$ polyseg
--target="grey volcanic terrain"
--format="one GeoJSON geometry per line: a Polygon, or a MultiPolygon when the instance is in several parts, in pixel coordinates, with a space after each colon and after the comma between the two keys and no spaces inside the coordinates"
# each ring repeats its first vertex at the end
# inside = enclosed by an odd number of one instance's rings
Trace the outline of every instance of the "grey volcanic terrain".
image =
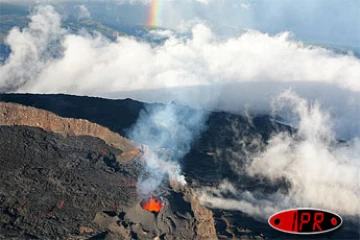
{"type": "MultiPolygon", "coordinates": [[[[266,222],[239,211],[215,209],[201,205],[196,194],[196,189],[217,186],[224,177],[240,190],[254,190],[271,193],[279,191],[286,192],[292,185],[285,179],[270,183],[266,179],[240,174],[245,163],[239,161],[236,170],[231,163],[231,153],[235,151],[241,156],[253,148],[251,139],[260,139],[261,143],[255,147],[260,148],[266,145],[270,135],[284,130],[290,134],[295,130],[287,126],[277,123],[268,116],[260,116],[253,119],[251,123],[244,117],[221,112],[211,112],[206,122],[206,128],[191,146],[190,151],[181,159],[182,171],[189,185],[179,186],[166,177],[157,190],[147,195],[137,193],[137,182],[144,169],[144,151],[151,142],[137,142],[128,135],[129,130],[136,122],[141,111],[146,111],[146,106],[155,105],[161,108],[167,105],[143,103],[129,99],[119,100],[60,95],[0,94],[0,238],[5,239],[217,239],[229,239],[303,238],[278,232],[270,228],[266,222]],[[148,201],[154,196],[161,204],[161,210],[157,212],[144,209],[141,204],[144,200],[148,201]],[[234,127],[240,131],[234,133],[234,127]],[[239,138],[244,140],[239,143],[239,138]]],[[[359,233],[356,224],[346,220],[343,227],[337,231],[313,238],[338,238],[359,239],[359,233]]],[[[155,154],[171,159],[176,150],[164,146],[158,149],[151,149],[155,154]]]]}

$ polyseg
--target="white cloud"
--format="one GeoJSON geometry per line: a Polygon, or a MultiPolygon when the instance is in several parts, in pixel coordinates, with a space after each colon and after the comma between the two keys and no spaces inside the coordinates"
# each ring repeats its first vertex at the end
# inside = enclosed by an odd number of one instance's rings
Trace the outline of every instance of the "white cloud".
{"type": "MultiPolygon", "coordinates": [[[[15,50],[6,65],[2,66],[1,82],[3,86],[6,79],[13,78],[14,71],[6,70],[16,66],[16,62],[35,55],[40,60],[46,60],[48,65],[43,67],[38,74],[33,74],[30,80],[22,89],[28,91],[64,91],[68,84],[76,83],[75,91],[87,93],[81,83],[91,81],[93,87],[89,86],[89,90],[103,91],[130,90],[142,89],[145,84],[147,88],[163,87],[162,75],[177,72],[172,78],[171,83],[167,81],[167,87],[207,84],[217,81],[217,83],[259,81],[259,80],[289,82],[293,81],[330,83],[355,91],[360,91],[360,83],[357,79],[360,73],[360,61],[356,57],[348,55],[340,55],[328,50],[318,47],[310,47],[292,40],[288,32],[282,33],[273,37],[259,32],[248,32],[236,38],[231,38],[227,40],[217,40],[211,30],[202,24],[197,25],[192,29],[193,35],[191,39],[185,39],[173,37],[160,46],[152,47],[148,44],[128,37],[121,37],[118,42],[112,43],[100,36],[95,37],[67,34],[61,37],[63,52],[63,57],[55,59],[45,59],[42,54],[29,46],[28,41],[41,42],[43,47],[51,47],[51,40],[59,36],[58,32],[64,32],[59,25],[60,18],[55,11],[49,7],[45,10],[39,10],[28,28],[23,31],[13,30],[8,37],[8,44],[15,50]],[[109,85],[116,86],[113,88],[105,87],[99,77],[108,81],[109,85]],[[33,27],[43,23],[47,28],[37,30],[33,27]],[[42,18],[51,16],[48,23],[43,22],[42,18]],[[28,34],[39,30],[42,35],[28,34]],[[80,63],[68,69],[67,64],[80,63]],[[140,73],[137,68],[131,69],[135,66],[142,66],[140,73]],[[123,84],[131,80],[132,84],[128,86],[123,84]],[[52,85],[46,79],[54,79],[52,85]],[[84,54],[74,54],[80,50],[84,54]],[[66,80],[57,81],[66,76],[66,80]],[[90,56],[98,56],[95,58],[87,58],[90,56]],[[99,83],[102,87],[98,88],[99,83]]],[[[25,64],[22,69],[16,69],[24,73],[32,64],[25,64]]]]}
{"type": "Polygon", "coordinates": [[[188,21],[183,20],[177,25],[176,30],[177,32],[182,33],[186,33],[191,32],[192,28],[199,24],[206,25],[204,20],[202,20],[198,18],[193,18],[195,19],[187,20],[188,21]]]}
{"type": "Polygon", "coordinates": [[[79,5],[78,8],[78,14],[77,12],[78,17],[77,15],[78,20],[83,19],[87,19],[91,18],[91,14],[85,5],[79,5]]]}
{"type": "Polygon", "coordinates": [[[251,6],[251,4],[249,3],[241,3],[241,5],[240,6],[245,9],[249,9],[251,6]]]}
{"type": "MultiPolygon", "coordinates": [[[[168,31],[156,32],[167,35],[168,39],[162,44],[157,46],[125,36],[119,37],[116,42],[112,42],[100,35],[92,36],[88,34],[77,35],[71,34],[59,26],[61,18],[52,7],[38,7],[32,18],[29,27],[22,30],[15,28],[11,31],[6,39],[13,51],[6,63],[0,67],[0,89],[16,90],[24,92],[62,93],[93,95],[108,97],[124,97],[121,93],[132,91],[142,91],[152,89],[165,89],[170,98],[190,104],[206,104],[210,102],[225,110],[236,112],[245,104],[249,104],[252,109],[264,110],[269,109],[269,99],[290,85],[304,97],[319,98],[324,106],[333,108],[337,129],[356,136],[360,134],[350,129],[349,126],[358,127],[358,119],[360,82],[357,78],[360,74],[360,60],[354,56],[338,54],[324,48],[308,46],[291,39],[290,34],[286,32],[273,36],[255,31],[249,31],[237,37],[226,39],[220,39],[204,24],[193,25],[191,37],[177,37],[168,31]],[[194,86],[193,90],[181,94],[173,87],[185,87],[194,86]],[[207,90],[203,86],[210,86],[207,90]]],[[[133,93],[133,97],[148,101],[173,100],[168,98],[162,99],[166,94],[141,94],[137,96],[133,93]]]]}
{"type": "Polygon", "coordinates": [[[149,35],[151,39],[157,40],[166,39],[170,37],[174,36],[174,32],[170,30],[161,30],[158,29],[154,30],[150,30],[148,34],[149,35]]]}
{"type": "Polygon", "coordinates": [[[209,2],[209,0],[195,0],[200,3],[205,4],[207,5],[209,2]]]}
{"type": "Polygon", "coordinates": [[[30,81],[35,81],[34,77],[40,75],[49,64],[52,59],[52,56],[57,51],[61,51],[59,44],[60,39],[62,38],[66,31],[60,27],[61,23],[61,17],[54,11],[53,7],[46,6],[38,8],[35,14],[31,16],[31,22],[29,23],[29,27],[22,30],[16,27],[11,30],[5,41],[5,42],[11,46],[12,53],[8,61],[0,67],[0,87],[18,87],[30,81]]]}

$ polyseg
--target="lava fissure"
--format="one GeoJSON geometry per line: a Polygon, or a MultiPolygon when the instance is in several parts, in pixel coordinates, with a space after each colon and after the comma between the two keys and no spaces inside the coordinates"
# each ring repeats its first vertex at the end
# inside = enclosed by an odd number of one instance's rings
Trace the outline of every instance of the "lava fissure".
{"type": "Polygon", "coordinates": [[[159,213],[161,210],[163,206],[163,204],[160,198],[158,197],[151,197],[149,198],[143,199],[140,204],[143,209],[153,213],[159,213]]]}

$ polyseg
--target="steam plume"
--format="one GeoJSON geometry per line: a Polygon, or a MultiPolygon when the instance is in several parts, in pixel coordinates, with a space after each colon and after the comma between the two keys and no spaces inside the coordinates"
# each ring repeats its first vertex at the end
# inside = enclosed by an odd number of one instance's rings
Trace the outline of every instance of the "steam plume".
{"type": "Polygon", "coordinates": [[[267,195],[262,193],[240,192],[228,182],[223,182],[218,189],[203,189],[201,198],[203,202],[217,207],[241,210],[250,214],[255,214],[263,217],[269,216],[278,210],[295,207],[311,207],[329,209],[347,215],[360,215],[360,161],[360,139],[356,138],[346,143],[340,143],[335,139],[330,116],[317,102],[310,103],[290,91],[286,91],[274,101],[274,111],[291,110],[294,117],[299,119],[297,133],[291,136],[287,133],[279,133],[271,138],[265,151],[254,153],[249,157],[249,164],[245,172],[251,176],[263,176],[274,182],[282,178],[288,179],[291,186],[287,194],[279,192],[267,195]],[[239,199],[225,199],[223,194],[230,190],[239,199]],[[210,193],[217,195],[217,197],[211,197],[210,193]]]}
{"type": "Polygon", "coordinates": [[[203,129],[206,113],[201,110],[190,109],[186,107],[173,103],[165,105],[148,105],[146,110],[142,111],[135,125],[130,129],[128,134],[130,138],[138,142],[148,144],[153,151],[146,155],[146,171],[148,176],[138,181],[138,189],[143,194],[148,194],[155,190],[162,181],[164,176],[168,175],[170,179],[182,185],[186,184],[185,178],[182,174],[179,162],[185,154],[190,151],[192,141],[200,134],[203,129]],[[171,159],[167,161],[155,153],[161,148],[166,148],[172,150],[171,159]]]}

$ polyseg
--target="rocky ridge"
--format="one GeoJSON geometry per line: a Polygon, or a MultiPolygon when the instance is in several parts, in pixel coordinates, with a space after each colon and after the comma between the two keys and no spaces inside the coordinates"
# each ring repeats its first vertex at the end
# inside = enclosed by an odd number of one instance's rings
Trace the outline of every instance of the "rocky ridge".
{"type": "Polygon", "coordinates": [[[100,138],[110,145],[126,151],[135,148],[137,144],[111,131],[107,128],[95,123],[83,119],[65,118],[56,115],[48,111],[13,103],[0,102],[0,125],[12,126],[16,125],[25,126],[38,127],[44,129],[45,131],[49,131],[60,134],[63,136],[91,136],[100,138]]]}

